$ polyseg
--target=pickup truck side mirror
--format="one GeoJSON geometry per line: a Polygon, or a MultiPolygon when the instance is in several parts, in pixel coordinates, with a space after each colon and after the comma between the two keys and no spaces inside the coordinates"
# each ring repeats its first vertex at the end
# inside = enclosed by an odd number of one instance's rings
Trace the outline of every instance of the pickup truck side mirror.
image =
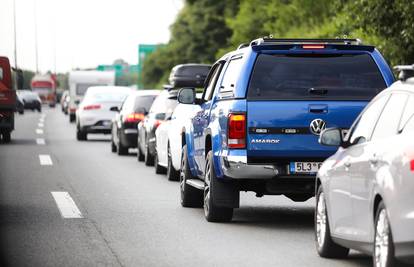
{"type": "Polygon", "coordinates": [[[112,106],[111,108],[110,106],[110,111],[120,112],[118,111],[120,111],[118,107],[116,106],[112,106]]]}
{"type": "Polygon", "coordinates": [[[323,145],[330,146],[342,146],[344,142],[342,137],[342,133],[341,129],[337,128],[328,128],[321,133],[319,139],[319,143],[323,145]]]}
{"type": "Polygon", "coordinates": [[[196,100],[196,95],[195,88],[183,88],[179,90],[178,97],[178,102],[182,104],[194,104],[196,100]]]}

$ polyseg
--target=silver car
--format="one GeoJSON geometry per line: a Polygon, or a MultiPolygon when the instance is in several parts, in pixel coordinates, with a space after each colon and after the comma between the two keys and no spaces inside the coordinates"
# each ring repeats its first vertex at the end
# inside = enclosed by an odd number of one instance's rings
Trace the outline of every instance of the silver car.
{"type": "Polygon", "coordinates": [[[316,182],[315,237],[317,250],[320,256],[330,258],[339,258],[347,256],[350,248],[372,255],[375,267],[386,267],[395,266],[399,262],[414,263],[414,77],[405,81],[398,81],[378,95],[364,110],[344,138],[341,133],[341,129],[331,128],[324,131],[320,137],[320,143],[325,145],[340,146],[336,154],[325,161],[318,174],[316,182]]]}

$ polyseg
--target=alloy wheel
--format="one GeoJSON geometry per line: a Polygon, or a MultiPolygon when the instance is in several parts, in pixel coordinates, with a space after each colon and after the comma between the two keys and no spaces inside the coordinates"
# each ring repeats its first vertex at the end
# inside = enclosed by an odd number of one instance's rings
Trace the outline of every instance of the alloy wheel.
{"type": "Polygon", "coordinates": [[[385,209],[381,209],[380,214],[379,213],[376,225],[375,244],[375,246],[374,250],[375,250],[374,256],[375,266],[378,267],[386,267],[387,265],[389,249],[389,238],[390,232],[388,220],[385,209]]]}
{"type": "Polygon", "coordinates": [[[204,196],[204,211],[206,216],[208,215],[210,207],[209,208],[210,199],[210,195],[211,177],[211,172],[210,163],[211,162],[207,161],[206,166],[205,177],[204,196]]]}
{"type": "Polygon", "coordinates": [[[325,193],[321,192],[318,197],[316,210],[317,208],[316,217],[316,233],[317,241],[319,248],[323,247],[325,240],[326,233],[327,227],[327,222],[326,207],[325,203],[324,194],[325,193]]]}

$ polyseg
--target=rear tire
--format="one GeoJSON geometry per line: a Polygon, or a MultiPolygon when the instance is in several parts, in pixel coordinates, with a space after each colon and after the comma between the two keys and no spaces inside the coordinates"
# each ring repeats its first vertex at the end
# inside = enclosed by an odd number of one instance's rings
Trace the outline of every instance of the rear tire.
{"type": "Polygon", "coordinates": [[[399,266],[395,258],[395,252],[393,238],[387,214],[386,208],[384,202],[381,201],[377,209],[375,219],[375,231],[373,261],[373,267],[392,267],[399,266]]]}
{"type": "Polygon", "coordinates": [[[117,148],[112,138],[111,140],[111,152],[113,152],[113,153],[117,152],[117,148]]]}
{"type": "Polygon", "coordinates": [[[128,153],[128,147],[123,146],[121,140],[119,140],[117,148],[117,151],[118,155],[127,155],[128,153]]]}
{"type": "Polygon", "coordinates": [[[330,231],[328,215],[323,191],[321,185],[318,189],[316,198],[315,221],[315,241],[318,254],[322,257],[327,258],[343,258],[347,257],[349,253],[349,249],[341,246],[335,243],[332,239],[330,231]]]}
{"type": "Polygon", "coordinates": [[[155,171],[156,174],[165,174],[166,172],[166,171],[165,167],[164,167],[160,165],[159,166],[159,161],[157,153],[156,153],[154,157],[154,161],[155,171]]]}
{"type": "Polygon", "coordinates": [[[154,164],[154,158],[150,153],[148,145],[146,148],[145,154],[145,158],[144,162],[146,166],[153,166],[154,164]]]}
{"type": "Polygon", "coordinates": [[[137,149],[137,159],[139,162],[143,162],[145,159],[145,157],[143,153],[140,148],[139,144],[138,142],[137,149]]]}
{"type": "Polygon", "coordinates": [[[11,132],[9,131],[5,131],[1,133],[2,137],[3,144],[4,143],[10,143],[11,141],[11,132]]]}
{"type": "Polygon", "coordinates": [[[195,188],[187,184],[186,181],[193,178],[190,169],[188,161],[187,147],[185,144],[182,150],[182,158],[180,176],[180,195],[181,205],[184,207],[193,207],[198,208],[203,206],[203,191],[195,188]]]}
{"type": "Polygon", "coordinates": [[[86,141],[87,139],[87,135],[86,131],[84,131],[79,128],[77,128],[77,140],[80,141],[86,141]]]}
{"type": "Polygon", "coordinates": [[[180,176],[180,172],[176,170],[172,164],[171,153],[169,145],[167,149],[168,157],[167,173],[167,177],[169,181],[179,181],[180,176]]]}
{"type": "Polygon", "coordinates": [[[71,123],[75,122],[76,118],[75,114],[69,114],[69,122],[71,123]]]}
{"type": "Polygon", "coordinates": [[[216,205],[213,192],[220,181],[218,181],[215,173],[213,161],[213,154],[210,150],[207,155],[205,174],[204,198],[204,211],[206,220],[210,222],[228,222],[232,220],[233,214],[233,208],[224,207],[220,207],[216,205]]]}

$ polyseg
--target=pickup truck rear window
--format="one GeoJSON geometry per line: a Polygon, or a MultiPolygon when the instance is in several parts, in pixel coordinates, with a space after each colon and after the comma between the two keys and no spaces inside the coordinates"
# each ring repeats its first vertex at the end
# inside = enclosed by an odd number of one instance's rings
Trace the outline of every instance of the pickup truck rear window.
{"type": "Polygon", "coordinates": [[[313,54],[305,55],[275,55],[261,54],[257,58],[251,78],[248,90],[248,99],[257,100],[275,99],[278,100],[309,100],[313,99],[322,100],[370,100],[381,91],[387,87],[383,78],[377,66],[369,54],[342,55],[333,54],[317,55],[313,54]]]}

